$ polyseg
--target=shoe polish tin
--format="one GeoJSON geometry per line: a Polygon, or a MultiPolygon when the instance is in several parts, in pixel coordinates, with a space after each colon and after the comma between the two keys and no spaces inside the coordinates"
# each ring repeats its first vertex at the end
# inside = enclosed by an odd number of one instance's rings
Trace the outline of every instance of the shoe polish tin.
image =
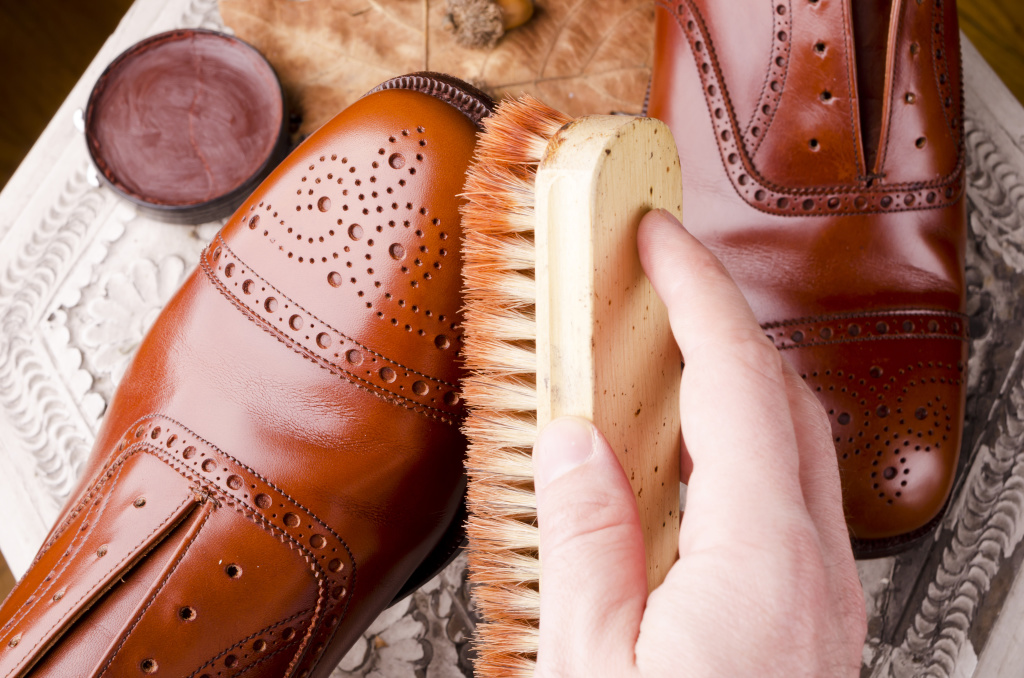
{"type": "Polygon", "coordinates": [[[254,47],[232,36],[208,30],[182,29],[154,35],[130,47],[107,67],[92,90],[85,113],[85,135],[90,155],[104,183],[151,217],[174,223],[201,223],[229,216],[285,156],[288,145],[286,104],[279,79],[270,64],[254,47]]]}

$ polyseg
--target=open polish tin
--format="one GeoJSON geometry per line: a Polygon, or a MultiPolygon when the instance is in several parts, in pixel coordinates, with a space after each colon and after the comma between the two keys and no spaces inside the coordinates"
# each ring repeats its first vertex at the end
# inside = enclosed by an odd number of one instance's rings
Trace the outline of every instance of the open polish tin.
{"type": "Polygon", "coordinates": [[[154,35],[130,47],[107,67],[92,90],[85,113],[85,135],[90,155],[104,181],[143,212],[158,219],[176,223],[201,223],[229,216],[283,158],[288,146],[286,105],[280,82],[270,64],[255,48],[232,36],[208,30],[182,29],[154,35]]]}

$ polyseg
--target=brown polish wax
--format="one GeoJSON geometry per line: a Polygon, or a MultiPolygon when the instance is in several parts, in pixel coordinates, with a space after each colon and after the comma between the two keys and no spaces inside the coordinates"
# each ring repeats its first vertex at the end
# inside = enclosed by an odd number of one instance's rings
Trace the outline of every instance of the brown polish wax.
{"type": "Polygon", "coordinates": [[[236,190],[265,167],[278,142],[284,117],[281,89],[272,68],[252,47],[229,36],[204,31],[184,30],[162,34],[141,42],[117,58],[99,80],[91,98],[87,115],[87,138],[94,160],[107,181],[130,197],[155,205],[184,206],[206,203],[236,190]]]}

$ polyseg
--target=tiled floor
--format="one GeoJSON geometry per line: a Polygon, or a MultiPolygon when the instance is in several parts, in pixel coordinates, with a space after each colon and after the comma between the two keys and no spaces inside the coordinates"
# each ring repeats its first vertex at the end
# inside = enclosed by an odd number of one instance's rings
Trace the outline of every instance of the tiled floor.
{"type": "MultiPolygon", "coordinates": [[[[104,0],[86,3],[73,0],[0,0],[0,63],[6,70],[0,84],[0,164],[0,188],[4,185],[128,7],[132,0],[104,0]]],[[[1019,100],[1024,101],[1024,0],[959,0],[962,28],[1019,100]]],[[[6,595],[15,580],[0,556],[0,598],[6,595]]]]}

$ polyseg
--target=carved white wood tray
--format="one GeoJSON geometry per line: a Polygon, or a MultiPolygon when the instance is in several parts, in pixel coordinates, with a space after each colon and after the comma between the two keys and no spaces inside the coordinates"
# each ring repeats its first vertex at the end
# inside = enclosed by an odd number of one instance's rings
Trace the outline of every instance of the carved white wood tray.
{"type": "MultiPolygon", "coordinates": [[[[112,391],[149,324],[197,261],[201,249],[221,225],[217,223],[187,227],[163,224],[141,216],[94,180],[76,117],[101,69],[124,48],[145,36],[175,27],[198,26],[223,30],[215,0],[138,0],[100,53],[0,196],[0,550],[17,576],[28,566],[83,464],[112,391]]],[[[909,554],[859,564],[870,622],[862,672],[863,676],[1020,676],[1024,662],[1024,579],[1016,575],[1024,553],[1024,268],[1024,111],[965,39],[964,61],[967,96],[968,195],[970,227],[968,271],[972,342],[969,375],[970,390],[961,474],[950,511],[935,538],[909,554]]],[[[380,616],[343,661],[335,676],[442,677],[471,675],[469,640],[476,620],[466,580],[463,557],[417,593],[380,616]]]]}

